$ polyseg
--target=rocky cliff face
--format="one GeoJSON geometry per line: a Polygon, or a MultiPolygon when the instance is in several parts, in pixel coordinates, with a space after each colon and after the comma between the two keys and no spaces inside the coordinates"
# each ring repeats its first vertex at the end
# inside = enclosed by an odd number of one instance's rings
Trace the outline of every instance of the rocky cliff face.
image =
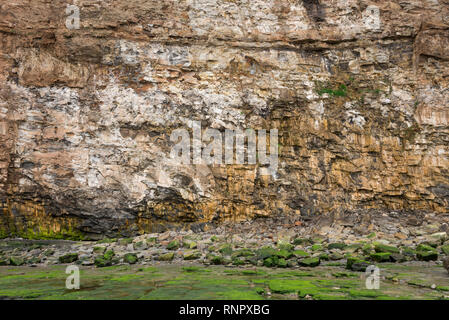
{"type": "Polygon", "coordinates": [[[121,234],[156,231],[175,226],[201,228],[208,223],[284,214],[307,216],[373,208],[391,210],[449,212],[449,0],[368,1],[364,0],[129,0],[73,1],[80,11],[79,28],[73,28],[72,11],[67,10],[67,1],[42,0],[1,0],[0,9],[0,234],[30,237],[98,237],[104,234],[121,234]],[[188,128],[192,121],[201,121],[202,128],[231,129],[279,129],[279,167],[276,175],[266,175],[261,165],[179,165],[170,158],[170,134],[175,129],[188,128]]]}

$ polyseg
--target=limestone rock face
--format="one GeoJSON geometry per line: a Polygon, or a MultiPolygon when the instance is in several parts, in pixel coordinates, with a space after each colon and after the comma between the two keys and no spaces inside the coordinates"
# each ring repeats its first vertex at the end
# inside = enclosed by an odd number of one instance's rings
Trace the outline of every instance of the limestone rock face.
{"type": "Polygon", "coordinates": [[[18,235],[26,237],[97,237],[104,234],[123,234],[163,230],[171,226],[202,226],[206,223],[285,214],[305,216],[374,208],[393,210],[449,212],[449,0],[415,0],[372,1],[364,0],[83,0],[73,1],[79,9],[79,28],[73,28],[72,12],[65,1],[43,0],[10,0],[0,3],[0,235],[18,235]],[[169,156],[173,145],[169,137],[173,130],[190,126],[193,121],[201,121],[202,128],[229,129],[279,129],[279,167],[275,175],[266,175],[262,165],[179,165],[169,156]]]}

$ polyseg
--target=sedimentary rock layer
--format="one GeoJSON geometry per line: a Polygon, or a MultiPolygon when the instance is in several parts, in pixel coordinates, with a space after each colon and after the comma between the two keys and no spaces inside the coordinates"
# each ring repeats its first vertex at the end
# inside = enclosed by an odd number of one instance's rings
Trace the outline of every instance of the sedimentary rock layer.
{"type": "Polygon", "coordinates": [[[158,231],[171,226],[192,226],[202,228],[205,223],[287,214],[306,216],[370,208],[445,213],[449,212],[449,52],[449,1],[285,0],[121,0],[91,1],[1,0],[0,7],[0,227],[2,236],[17,235],[29,237],[78,237],[158,231]],[[279,129],[279,167],[275,175],[268,175],[262,165],[180,165],[169,156],[173,146],[169,136],[174,129],[189,128],[193,121],[200,121],[203,129],[279,129]],[[79,28],[71,28],[73,10],[66,10],[68,4],[78,6],[80,14],[79,28]]]}

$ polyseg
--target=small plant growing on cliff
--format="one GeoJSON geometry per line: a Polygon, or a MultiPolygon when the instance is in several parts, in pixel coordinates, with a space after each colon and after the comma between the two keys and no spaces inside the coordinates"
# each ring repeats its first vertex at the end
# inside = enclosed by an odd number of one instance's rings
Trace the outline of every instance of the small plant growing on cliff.
{"type": "Polygon", "coordinates": [[[322,96],[324,94],[329,94],[330,96],[343,97],[347,96],[347,86],[343,84],[342,84],[335,90],[328,88],[322,88],[317,91],[318,95],[322,96]]]}

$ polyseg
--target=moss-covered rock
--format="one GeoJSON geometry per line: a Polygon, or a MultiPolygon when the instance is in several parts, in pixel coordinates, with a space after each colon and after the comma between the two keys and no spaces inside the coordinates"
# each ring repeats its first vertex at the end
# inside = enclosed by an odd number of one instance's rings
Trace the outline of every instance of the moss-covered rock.
{"type": "Polygon", "coordinates": [[[322,253],[319,255],[319,259],[322,261],[329,261],[330,259],[329,255],[326,253],[322,253]]]}
{"type": "Polygon", "coordinates": [[[407,257],[414,257],[416,255],[416,251],[413,249],[409,247],[405,246],[401,247],[402,254],[407,257]]]}
{"type": "Polygon", "coordinates": [[[288,267],[288,264],[286,260],[282,258],[278,260],[277,266],[281,268],[285,268],[288,267]]]}
{"type": "Polygon", "coordinates": [[[311,250],[314,251],[322,251],[323,249],[323,245],[319,244],[315,244],[311,246],[311,250]]]}
{"type": "Polygon", "coordinates": [[[103,257],[103,256],[99,256],[95,258],[94,263],[96,267],[106,267],[112,265],[112,264],[111,260],[108,260],[103,257]]]}
{"type": "Polygon", "coordinates": [[[104,253],[103,257],[107,260],[113,260],[111,259],[115,256],[115,252],[112,250],[108,250],[104,253]]]}
{"type": "Polygon", "coordinates": [[[293,252],[283,249],[282,249],[277,252],[276,251],[276,256],[280,258],[287,259],[288,259],[294,256],[293,252]]]}
{"type": "Polygon", "coordinates": [[[48,257],[54,255],[55,251],[52,249],[48,249],[44,251],[43,254],[44,256],[48,257]]]}
{"type": "Polygon", "coordinates": [[[436,261],[438,258],[438,253],[434,250],[432,251],[417,251],[417,253],[416,255],[419,260],[424,261],[436,261]]]}
{"type": "Polygon", "coordinates": [[[348,246],[344,243],[330,243],[327,248],[330,250],[337,249],[338,249],[342,250],[346,248],[348,246]]]}
{"type": "Polygon", "coordinates": [[[117,239],[113,238],[105,238],[96,242],[99,244],[104,244],[113,243],[117,241],[117,239]]]}
{"type": "Polygon", "coordinates": [[[196,249],[197,247],[197,243],[195,241],[186,239],[184,240],[183,241],[183,247],[190,249],[196,249]]]}
{"type": "Polygon", "coordinates": [[[10,264],[14,266],[20,266],[24,264],[24,259],[21,257],[12,256],[11,258],[10,256],[10,264]]]}
{"type": "Polygon", "coordinates": [[[158,256],[158,260],[161,261],[172,261],[174,258],[174,253],[172,252],[167,252],[169,253],[162,254],[158,256]]]}
{"type": "Polygon", "coordinates": [[[416,251],[435,251],[435,248],[426,243],[422,243],[420,244],[416,247],[416,251]]]}
{"type": "Polygon", "coordinates": [[[372,253],[370,256],[370,257],[373,261],[380,262],[387,262],[391,261],[391,253],[385,252],[381,252],[377,253],[372,253]]]}
{"type": "Polygon", "coordinates": [[[148,237],[146,241],[147,245],[152,246],[156,244],[157,242],[157,237],[148,237]]]}
{"type": "Polygon", "coordinates": [[[147,248],[148,246],[146,241],[139,241],[135,243],[134,244],[134,248],[137,250],[142,250],[147,248]]]}
{"type": "Polygon", "coordinates": [[[112,260],[115,255],[114,251],[112,250],[108,250],[103,255],[95,257],[94,263],[96,267],[104,267],[111,266],[112,264],[112,260]]]}
{"type": "Polygon", "coordinates": [[[307,252],[303,250],[297,250],[293,251],[294,256],[295,256],[299,258],[303,258],[310,257],[310,254],[307,252]]]}
{"type": "Polygon", "coordinates": [[[274,255],[274,256],[264,259],[263,264],[264,266],[269,267],[276,267],[279,261],[279,259],[278,257],[274,255]]]}
{"type": "Polygon", "coordinates": [[[214,255],[211,257],[210,258],[210,262],[215,265],[220,265],[225,263],[223,262],[225,262],[223,257],[222,256],[214,255]]]}
{"type": "Polygon", "coordinates": [[[277,245],[277,248],[280,250],[293,251],[294,247],[295,246],[285,241],[279,241],[277,245]]]}
{"type": "Polygon", "coordinates": [[[448,244],[441,246],[441,250],[444,254],[449,256],[449,244],[448,244]]]}
{"type": "Polygon", "coordinates": [[[223,255],[226,256],[232,255],[233,249],[231,244],[224,244],[220,246],[218,251],[223,255]]]}
{"type": "Polygon", "coordinates": [[[207,250],[210,252],[215,252],[219,249],[215,246],[213,245],[209,246],[208,245],[207,250]]]}
{"type": "Polygon", "coordinates": [[[363,245],[358,243],[354,243],[349,245],[345,248],[345,252],[348,253],[352,254],[362,250],[363,245]]]}
{"type": "Polygon", "coordinates": [[[71,253],[64,255],[58,258],[59,262],[62,263],[72,263],[78,260],[78,253],[71,253]]]}
{"type": "Polygon", "coordinates": [[[397,248],[393,246],[386,245],[379,243],[375,243],[375,244],[374,248],[377,253],[400,253],[400,250],[397,248]]]}
{"type": "Polygon", "coordinates": [[[259,259],[264,260],[264,259],[269,258],[273,256],[276,256],[277,252],[278,251],[271,247],[262,247],[256,251],[256,255],[259,259]]]}
{"type": "Polygon", "coordinates": [[[240,266],[245,264],[245,261],[239,258],[236,258],[232,259],[232,264],[236,266],[240,266]]]}
{"type": "Polygon", "coordinates": [[[127,246],[129,244],[133,243],[133,239],[131,238],[124,238],[120,239],[116,242],[120,245],[123,246],[127,246]]]}
{"type": "Polygon", "coordinates": [[[364,260],[357,257],[348,257],[347,259],[346,268],[355,271],[365,271],[366,269],[370,264],[369,262],[364,260]]]}
{"type": "Polygon", "coordinates": [[[178,240],[174,240],[170,242],[169,242],[167,246],[167,249],[170,250],[175,250],[179,249],[180,245],[180,242],[178,240]]]}
{"type": "Polygon", "coordinates": [[[33,265],[37,264],[41,262],[41,258],[40,258],[36,256],[34,257],[29,258],[31,259],[26,260],[26,264],[30,264],[33,265]]]}
{"type": "Polygon", "coordinates": [[[232,254],[232,256],[233,258],[238,257],[250,257],[255,256],[255,254],[252,250],[243,248],[244,249],[239,249],[234,251],[232,254]]]}
{"type": "Polygon", "coordinates": [[[373,232],[368,235],[367,236],[368,239],[372,239],[376,237],[376,233],[374,232],[373,232]]]}
{"type": "Polygon", "coordinates": [[[299,261],[299,263],[301,266],[310,267],[315,267],[319,265],[320,264],[320,260],[319,257],[313,257],[311,258],[306,258],[299,261]]]}
{"type": "Polygon", "coordinates": [[[372,245],[370,244],[364,244],[361,249],[361,250],[363,253],[363,254],[368,256],[369,255],[373,253],[374,251],[374,249],[372,245]]]}
{"type": "Polygon", "coordinates": [[[138,259],[137,255],[133,253],[129,253],[125,254],[123,258],[124,262],[131,264],[133,264],[137,263],[138,259]]]}
{"type": "Polygon", "coordinates": [[[313,244],[313,241],[311,239],[305,238],[298,238],[294,239],[292,243],[294,244],[292,245],[308,245],[313,244]]]}
{"type": "Polygon", "coordinates": [[[183,255],[183,259],[186,260],[196,260],[200,258],[201,258],[202,255],[200,251],[196,250],[192,250],[185,252],[183,255]]]}
{"type": "Polygon", "coordinates": [[[390,258],[392,262],[400,263],[403,262],[407,261],[407,257],[405,255],[401,254],[394,253],[390,255],[390,258]]]}
{"type": "Polygon", "coordinates": [[[101,246],[97,246],[93,248],[93,252],[96,254],[104,254],[105,250],[106,252],[106,247],[101,246]]]}

